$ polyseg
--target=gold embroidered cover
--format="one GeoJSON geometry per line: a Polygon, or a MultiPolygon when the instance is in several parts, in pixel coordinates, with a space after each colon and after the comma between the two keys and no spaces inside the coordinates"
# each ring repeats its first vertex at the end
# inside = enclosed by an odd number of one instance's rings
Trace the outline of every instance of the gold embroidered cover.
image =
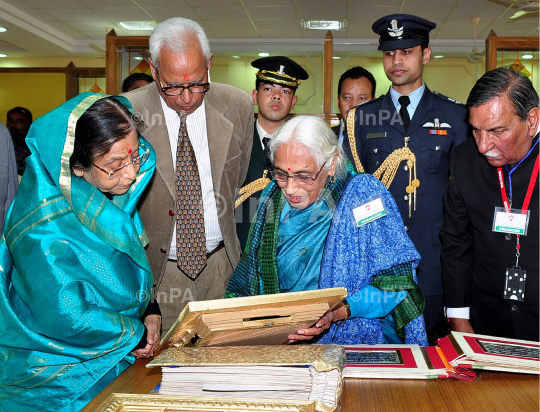
{"type": "Polygon", "coordinates": [[[255,365],[288,366],[309,365],[314,367],[318,372],[328,371],[333,369],[342,370],[345,363],[345,351],[343,346],[337,345],[321,345],[308,344],[304,345],[239,346],[217,347],[170,347],[146,365],[147,368],[159,366],[214,366],[221,365],[248,366],[255,365]]]}
{"type": "Polygon", "coordinates": [[[315,402],[305,401],[274,401],[246,399],[197,398],[180,396],[120,394],[115,393],[109,396],[109,398],[99,406],[96,412],[139,412],[143,411],[148,412],[220,412],[224,411],[237,412],[315,412],[315,402]]]}
{"type": "Polygon", "coordinates": [[[149,367],[162,367],[163,377],[160,393],[169,396],[173,394],[196,396],[204,398],[220,391],[220,397],[253,397],[258,399],[311,400],[316,401],[316,411],[333,412],[339,407],[343,388],[342,373],[345,361],[345,348],[337,345],[281,345],[263,346],[219,347],[170,347],[146,366],[149,367]],[[283,388],[279,391],[258,386],[274,385],[291,386],[299,380],[305,379],[306,374],[311,375],[306,386],[305,398],[297,392],[288,392],[283,388]],[[267,373],[265,367],[279,367],[280,371],[269,369],[267,373]]]}
{"type": "Polygon", "coordinates": [[[163,338],[161,342],[162,347],[179,346],[205,346],[280,345],[286,342],[288,335],[300,329],[312,326],[324,313],[335,308],[347,295],[346,288],[332,288],[327,289],[245,297],[193,302],[188,303],[169,331],[163,338]]]}

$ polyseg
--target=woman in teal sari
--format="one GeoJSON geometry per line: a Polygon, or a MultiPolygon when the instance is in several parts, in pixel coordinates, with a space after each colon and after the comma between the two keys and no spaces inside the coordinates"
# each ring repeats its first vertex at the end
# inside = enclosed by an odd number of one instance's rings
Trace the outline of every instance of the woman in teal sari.
{"type": "Polygon", "coordinates": [[[147,311],[153,279],[144,249],[146,237],[135,206],[155,169],[155,153],[149,144],[139,136],[127,99],[84,92],[34,122],[26,140],[31,151],[19,191],[9,210],[0,244],[0,386],[0,411],[78,411],[138,357],[150,356],[159,339],[160,317],[147,311]]]}
{"type": "Polygon", "coordinates": [[[317,341],[326,343],[353,344],[400,343],[427,345],[423,317],[424,299],[416,280],[415,268],[420,257],[407,235],[395,202],[387,189],[372,175],[355,173],[346,160],[334,134],[325,121],[314,116],[297,116],[282,125],[270,142],[270,159],[274,168],[271,172],[274,179],[263,191],[256,216],[251,228],[246,247],[227,287],[226,297],[235,297],[298,291],[343,286],[349,291],[346,302],[320,319],[314,327],[301,330],[289,337],[290,342],[310,339],[325,332],[317,341]],[[356,210],[383,206],[382,211],[359,221],[354,214],[356,210]],[[335,321],[345,321],[339,327],[335,321]]]}

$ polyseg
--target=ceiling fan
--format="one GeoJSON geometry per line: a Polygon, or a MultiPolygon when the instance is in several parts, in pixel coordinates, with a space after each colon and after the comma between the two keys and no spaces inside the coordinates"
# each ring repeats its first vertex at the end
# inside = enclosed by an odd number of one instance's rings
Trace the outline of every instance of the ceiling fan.
{"type": "Polygon", "coordinates": [[[474,62],[477,62],[483,60],[485,55],[484,51],[479,48],[476,42],[477,38],[476,29],[479,23],[480,19],[480,17],[475,17],[470,19],[471,23],[473,26],[473,48],[471,52],[467,54],[468,58],[474,62]]]}
{"type": "Polygon", "coordinates": [[[511,19],[515,19],[529,13],[537,13],[540,9],[540,0],[501,0],[518,8],[519,10],[515,12],[512,16],[508,17],[511,19]]]}

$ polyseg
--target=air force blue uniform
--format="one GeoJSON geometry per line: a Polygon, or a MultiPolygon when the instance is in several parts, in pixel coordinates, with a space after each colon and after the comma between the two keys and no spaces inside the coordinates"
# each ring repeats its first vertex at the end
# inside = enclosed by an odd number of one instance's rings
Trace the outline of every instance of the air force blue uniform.
{"type": "MultiPolygon", "coordinates": [[[[397,91],[391,88],[386,95],[356,107],[355,118],[355,138],[359,159],[367,173],[374,173],[391,153],[407,145],[416,158],[416,175],[411,175],[405,160],[401,162],[389,189],[399,209],[409,236],[421,255],[421,260],[417,270],[418,282],[426,299],[424,315],[429,340],[437,338],[442,332],[433,328],[439,324],[443,325],[444,307],[440,259],[441,247],[439,231],[444,219],[443,212],[443,194],[450,177],[449,173],[450,155],[453,148],[468,137],[468,113],[463,105],[442,95],[431,92],[423,82],[421,86],[408,94],[404,100],[397,91]],[[406,129],[399,113],[402,104],[406,105],[408,117],[403,110],[404,121],[410,119],[410,123],[406,129]],[[413,179],[420,180],[415,194],[407,194],[406,187],[417,183],[413,179]],[[432,337],[428,329],[434,329],[432,337]]],[[[378,19],[372,26],[372,30],[380,36],[378,50],[400,50],[428,46],[430,31],[436,28],[436,24],[420,17],[406,14],[393,14],[378,19]]],[[[345,138],[343,147],[347,155],[352,159],[350,141],[345,138]]]]}
{"type": "MultiPolygon", "coordinates": [[[[406,132],[391,97],[390,93],[356,107],[355,136],[358,154],[366,173],[374,173],[381,165],[388,155],[397,149],[404,147],[406,139],[410,149],[416,156],[417,179],[421,182],[416,195],[416,208],[409,217],[409,195],[405,190],[409,183],[409,171],[404,160],[399,166],[392,184],[389,189],[398,206],[409,236],[422,257],[417,271],[419,284],[426,298],[426,308],[424,313],[427,329],[435,326],[443,316],[443,296],[440,259],[441,245],[439,238],[439,230],[443,222],[443,192],[449,180],[449,170],[450,156],[452,149],[467,138],[468,134],[467,110],[464,106],[442,95],[432,92],[426,87],[406,132]]],[[[345,137],[343,147],[348,157],[352,160],[352,156],[349,141],[345,137]]]]}

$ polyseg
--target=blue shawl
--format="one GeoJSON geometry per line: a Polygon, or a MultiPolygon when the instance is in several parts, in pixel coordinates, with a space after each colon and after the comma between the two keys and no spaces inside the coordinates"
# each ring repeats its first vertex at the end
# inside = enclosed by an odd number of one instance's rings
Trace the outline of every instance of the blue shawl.
{"type": "MultiPolygon", "coordinates": [[[[346,287],[350,297],[372,282],[376,275],[394,276],[392,268],[399,267],[408,262],[412,262],[413,280],[417,281],[415,272],[420,256],[405,231],[404,225],[394,200],[384,185],[370,174],[360,174],[353,178],[347,186],[335,211],[325,248],[319,281],[319,288],[346,287]],[[377,197],[381,197],[387,212],[385,216],[359,227],[356,224],[352,210],[377,197]]],[[[380,319],[353,318],[346,321],[343,327],[333,324],[327,333],[319,339],[317,343],[356,344],[376,344],[385,343],[380,319]]],[[[423,317],[420,315],[405,325],[405,343],[411,344],[428,345],[423,317]]],[[[413,305],[422,306],[423,302],[411,302],[409,295],[400,305],[413,305]]]]}

